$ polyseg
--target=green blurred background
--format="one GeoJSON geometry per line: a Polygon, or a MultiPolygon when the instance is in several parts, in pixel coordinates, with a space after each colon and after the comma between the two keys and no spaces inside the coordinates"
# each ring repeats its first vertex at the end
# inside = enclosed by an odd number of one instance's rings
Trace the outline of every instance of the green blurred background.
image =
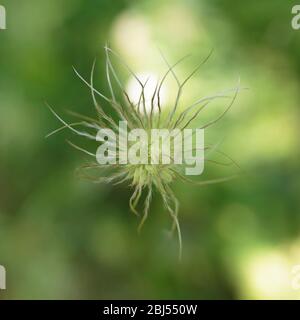
{"type": "MultiPolygon", "coordinates": [[[[0,262],[7,269],[7,291],[0,291],[0,299],[122,299],[167,299],[299,299],[300,291],[294,290],[292,268],[300,263],[300,181],[299,144],[300,32],[291,28],[291,9],[295,2],[278,0],[246,1],[222,0],[140,0],[136,1],[82,0],[3,0],[7,13],[7,30],[0,33],[0,262]],[[214,54],[187,86],[182,99],[183,106],[202,96],[235,86],[240,75],[242,85],[250,89],[241,92],[233,108],[224,119],[210,129],[207,139],[212,143],[222,142],[220,149],[237,161],[245,173],[237,179],[221,184],[199,187],[175,183],[173,187],[180,201],[180,218],[183,240],[183,258],[180,263],[177,258],[177,240],[166,235],[170,222],[158,195],[154,196],[150,215],[141,234],[137,234],[138,219],[129,211],[128,202],[131,191],[127,186],[96,185],[76,178],[74,170],[88,159],[65,143],[66,138],[83,144],[67,130],[46,140],[45,135],[60,125],[45,106],[47,100],[68,122],[73,120],[64,110],[69,109],[88,115],[93,115],[93,107],[89,91],[74,74],[72,65],[88,78],[93,59],[97,57],[96,87],[107,93],[103,48],[107,40],[137,72],[153,71],[161,74],[166,68],[158,52],[159,46],[172,63],[188,53],[193,55],[176,69],[181,80],[214,48],[214,54]]],[[[208,164],[202,179],[226,176],[227,168],[208,164]]],[[[224,106],[217,104],[198,120],[199,125],[219,114],[224,106]]],[[[171,85],[167,96],[175,95],[171,85]]]]}

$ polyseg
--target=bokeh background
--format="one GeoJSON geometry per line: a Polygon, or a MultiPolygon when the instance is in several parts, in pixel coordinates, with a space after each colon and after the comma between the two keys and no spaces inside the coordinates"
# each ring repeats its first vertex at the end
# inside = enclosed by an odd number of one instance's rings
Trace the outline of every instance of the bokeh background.
{"type": "MultiPolygon", "coordinates": [[[[294,1],[264,0],[258,2],[226,0],[140,0],[136,1],[82,0],[3,0],[7,13],[7,30],[0,33],[0,262],[7,269],[7,291],[0,291],[0,299],[123,299],[299,299],[296,265],[300,265],[300,196],[299,130],[300,74],[300,32],[291,28],[291,11],[294,1]],[[85,143],[66,131],[45,140],[45,135],[61,125],[44,105],[47,100],[67,121],[74,121],[64,110],[69,109],[88,115],[94,115],[89,89],[74,75],[72,65],[88,78],[93,60],[97,56],[96,84],[105,94],[109,91],[105,78],[104,47],[107,41],[139,73],[150,72],[161,75],[166,68],[159,53],[159,47],[171,63],[188,54],[192,56],[175,69],[181,80],[214,48],[214,54],[186,87],[182,99],[182,107],[202,96],[236,86],[239,77],[244,88],[233,107],[224,119],[209,129],[207,138],[210,143],[222,142],[218,147],[240,164],[244,173],[239,178],[222,184],[199,187],[176,182],[173,187],[180,201],[180,220],[183,238],[183,260],[179,262],[177,256],[177,240],[167,236],[170,220],[162,205],[159,195],[154,196],[149,218],[141,234],[137,234],[138,219],[129,211],[128,202],[131,191],[126,185],[115,187],[95,184],[78,179],[74,173],[75,169],[87,160],[87,156],[71,148],[64,140],[71,139],[79,144],[85,143]]],[[[237,169],[208,164],[201,179],[224,177],[237,169]]],[[[199,126],[224,110],[224,104],[216,104],[198,119],[199,126]]],[[[166,109],[176,91],[173,83],[166,90],[166,109]]],[[[131,80],[121,67],[119,72],[126,82],[131,80]]]]}

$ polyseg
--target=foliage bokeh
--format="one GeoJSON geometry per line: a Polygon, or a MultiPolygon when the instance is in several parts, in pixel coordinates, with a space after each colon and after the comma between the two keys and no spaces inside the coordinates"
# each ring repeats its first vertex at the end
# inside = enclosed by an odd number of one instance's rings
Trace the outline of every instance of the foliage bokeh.
{"type": "MultiPolygon", "coordinates": [[[[300,201],[299,138],[300,32],[293,30],[290,23],[292,2],[279,0],[254,2],[178,0],[147,0],[131,1],[35,0],[19,1],[1,1],[7,10],[8,29],[0,32],[0,263],[7,268],[7,290],[0,293],[0,297],[11,299],[124,298],[273,299],[300,298],[300,293],[291,288],[292,267],[300,263],[300,201]],[[90,116],[93,108],[89,91],[73,73],[72,65],[88,77],[93,59],[97,57],[97,87],[107,92],[103,47],[108,41],[136,71],[155,70],[162,71],[165,67],[156,47],[161,48],[171,62],[191,52],[192,57],[180,65],[177,72],[182,79],[213,48],[215,53],[184,90],[183,105],[201,96],[234,86],[240,76],[242,85],[249,88],[241,93],[230,113],[210,131],[211,142],[222,140],[221,149],[239,163],[244,173],[239,179],[221,184],[199,187],[176,183],[174,187],[180,201],[180,220],[183,237],[183,260],[178,262],[176,239],[167,237],[169,220],[158,196],[154,198],[149,218],[140,236],[136,231],[138,221],[128,208],[129,188],[125,186],[96,185],[76,178],[73,171],[86,160],[85,156],[69,147],[64,140],[73,136],[68,131],[45,140],[45,135],[59,125],[44,104],[45,99],[62,115],[67,108],[90,116]]],[[[205,177],[217,177],[227,172],[223,167],[207,165],[205,177]]],[[[222,110],[221,104],[198,120],[211,119],[222,110]]]]}

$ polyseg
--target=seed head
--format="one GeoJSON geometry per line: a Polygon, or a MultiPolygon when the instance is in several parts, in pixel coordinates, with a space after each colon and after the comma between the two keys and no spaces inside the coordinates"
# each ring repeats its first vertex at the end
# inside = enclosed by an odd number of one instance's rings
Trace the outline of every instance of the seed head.
{"type": "MultiPolygon", "coordinates": [[[[128,128],[132,130],[140,128],[144,129],[148,136],[149,142],[151,130],[165,128],[169,130],[177,130],[179,135],[194,122],[202,111],[212,102],[218,99],[230,100],[224,111],[218,117],[203,125],[200,129],[205,129],[211,126],[224,117],[233,104],[240,89],[239,83],[235,88],[204,97],[179,112],[178,108],[182,92],[188,81],[210,57],[211,53],[188,76],[184,81],[180,83],[174,68],[186,58],[186,56],[170,66],[162,53],[162,57],[167,66],[167,70],[155,87],[149,107],[149,98],[146,103],[145,92],[147,80],[141,81],[126,63],[110,48],[106,45],[105,49],[106,63],[106,76],[110,94],[109,98],[96,89],[94,85],[94,73],[96,61],[92,65],[90,80],[85,79],[74,67],[75,72],[90,90],[97,116],[95,119],[75,113],[71,113],[81,119],[79,122],[67,123],[48,105],[51,111],[63,125],[46,136],[50,136],[63,129],[67,128],[77,135],[96,141],[98,131],[102,128],[108,128],[115,131],[119,129],[118,122],[126,121],[128,128]],[[138,102],[132,101],[116,72],[111,60],[112,54],[120,61],[139,84],[141,89],[138,102]],[[177,90],[173,107],[167,112],[162,110],[161,101],[161,95],[162,87],[169,76],[173,77],[177,84],[177,90]],[[107,112],[98,101],[98,97],[110,105],[111,111],[107,112]]],[[[163,148],[159,148],[158,157],[158,163],[154,164],[149,161],[145,163],[130,164],[117,161],[111,163],[101,164],[97,161],[84,165],[79,168],[80,175],[95,182],[117,184],[127,184],[132,188],[133,192],[129,200],[129,205],[132,212],[138,215],[142,214],[138,229],[140,231],[149,214],[151,201],[155,191],[160,195],[163,203],[172,220],[172,231],[177,231],[179,246],[179,257],[181,257],[182,247],[181,233],[178,218],[179,203],[171,187],[173,182],[179,180],[200,185],[210,184],[229,180],[235,176],[205,181],[195,181],[188,178],[183,174],[184,165],[173,162],[165,163],[161,160],[164,155],[163,148]],[[98,176],[92,176],[86,173],[92,169],[96,169],[98,176]],[[144,192],[143,208],[138,210],[144,192]]],[[[218,152],[228,159],[230,164],[236,164],[233,160],[218,150],[216,146],[207,146],[203,149],[218,152]]],[[[71,142],[68,142],[75,148],[95,158],[96,154],[71,142]]],[[[114,151],[115,160],[119,160],[122,156],[122,148],[118,145],[114,151]]],[[[176,142],[171,145],[171,154],[175,153],[176,142]]],[[[151,154],[148,148],[145,155],[150,161],[151,154]]],[[[134,143],[130,142],[129,147],[134,143]]]]}

